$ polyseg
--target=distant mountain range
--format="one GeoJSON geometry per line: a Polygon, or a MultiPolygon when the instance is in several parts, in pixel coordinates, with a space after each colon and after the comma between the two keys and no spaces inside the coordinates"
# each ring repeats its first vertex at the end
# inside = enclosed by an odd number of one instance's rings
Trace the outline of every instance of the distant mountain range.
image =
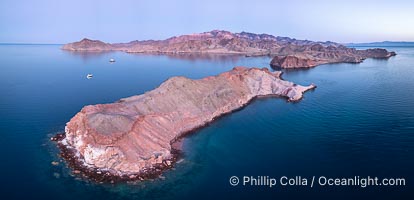
{"type": "Polygon", "coordinates": [[[287,37],[282,37],[265,34],[258,34],[245,32],[237,33],[221,30],[214,30],[212,31],[171,37],[165,40],[155,40],[133,41],[126,43],[106,43],[98,40],[84,39],[78,42],[70,43],[63,46],[62,49],[72,51],[122,51],[130,53],[174,54],[172,55],[181,54],[227,54],[251,56],[275,56],[270,65],[274,67],[291,68],[302,68],[313,67],[321,64],[347,62],[348,63],[359,63],[368,58],[388,58],[396,54],[393,52],[389,52],[384,49],[377,49],[357,50],[354,48],[349,48],[341,44],[329,41],[325,42],[318,42],[306,40],[299,40],[287,37]]]}
{"type": "Polygon", "coordinates": [[[414,42],[398,41],[385,41],[381,42],[363,43],[351,43],[345,44],[346,46],[351,47],[406,47],[411,46],[409,47],[414,47],[414,42]]]}
{"type": "Polygon", "coordinates": [[[279,54],[283,52],[287,53],[299,50],[303,51],[310,48],[316,44],[315,48],[332,46],[332,48],[339,47],[343,47],[343,45],[329,41],[325,42],[317,42],[306,40],[299,40],[287,37],[283,37],[266,34],[257,34],[245,32],[237,33],[232,33],[228,31],[218,30],[213,31],[176,36],[163,40],[147,40],[139,41],[137,40],[126,43],[107,43],[97,40],[93,40],[85,38],[81,41],[67,44],[61,48],[65,50],[78,51],[96,51],[117,50],[132,53],[204,53],[227,54],[260,55],[268,55],[279,54]]]}

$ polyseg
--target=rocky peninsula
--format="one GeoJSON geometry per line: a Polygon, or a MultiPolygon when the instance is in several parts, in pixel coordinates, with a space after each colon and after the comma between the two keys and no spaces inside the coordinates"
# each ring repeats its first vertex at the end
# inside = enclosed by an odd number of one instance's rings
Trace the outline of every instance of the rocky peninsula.
{"type": "Polygon", "coordinates": [[[186,134],[211,122],[221,116],[241,108],[257,97],[264,96],[275,96],[287,98],[288,101],[297,101],[301,99],[304,92],[316,87],[315,85],[303,86],[283,80],[280,71],[272,72],[265,68],[256,68],[236,67],[232,70],[218,75],[195,80],[184,77],[173,77],[165,81],[157,88],[143,94],[122,99],[114,103],[93,105],[86,106],[69,121],[66,125],[64,134],[60,134],[50,139],[57,141],[62,152],[62,157],[66,159],[74,170],[74,173],[81,173],[85,176],[100,182],[122,180],[142,180],[152,177],[157,177],[163,169],[170,168],[175,162],[180,145],[178,141],[186,134]]]}
{"type": "Polygon", "coordinates": [[[122,51],[130,53],[175,54],[228,54],[250,56],[270,56],[274,57],[270,64],[273,68],[307,68],[316,66],[322,64],[346,62],[349,63],[359,63],[368,58],[388,58],[395,55],[395,52],[389,52],[384,49],[378,49],[357,50],[334,42],[318,42],[306,40],[299,40],[286,37],[275,36],[267,34],[257,34],[245,32],[237,33],[232,33],[228,31],[218,30],[214,30],[208,32],[172,37],[165,40],[156,40],[134,41],[126,43],[107,43],[97,40],[84,39],[78,42],[70,43],[63,46],[62,49],[72,51],[122,51]]]}

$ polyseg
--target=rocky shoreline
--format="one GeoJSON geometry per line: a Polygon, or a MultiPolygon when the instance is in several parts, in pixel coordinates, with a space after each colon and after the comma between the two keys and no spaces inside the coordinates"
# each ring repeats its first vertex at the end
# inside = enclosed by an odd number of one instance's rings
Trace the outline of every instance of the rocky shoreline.
{"type": "Polygon", "coordinates": [[[311,85],[306,87],[282,80],[280,76],[282,72],[271,72],[265,69],[237,67],[232,70],[219,75],[198,80],[193,80],[180,77],[171,78],[154,90],[141,95],[127,98],[112,104],[103,104],[85,107],[67,123],[64,134],[59,134],[50,139],[57,142],[61,152],[61,157],[65,159],[73,172],[96,182],[140,181],[159,177],[163,171],[172,168],[180,154],[180,145],[176,144],[186,135],[207,125],[219,117],[243,108],[254,98],[264,96],[275,96],[286,97],[290,101],[299,101],[302,97],[302,93],[317,86],[311,85]]]}
{"type": "Polygon", "coordinates": [[[87,180],[90,180],[96,183],[111,183],[111,184],[127,182],[137,182],[151,179],[155,179],[160,178],[161,174],[166,170],[173,168],[173,166],[177,161],[181,153],[180,149],[172,149],[172,158],[160,164],[154,165],[154,167],[142,171],[138,173],[121,173],[111,170],[102,169],[94,167],[86,166],[82,160],[76,155],[77,153],[75,149],[69,146],[62,144],[62,140],[65,139],[65,133],[58,133],[49,140],[57,142],[57,146],[60,152],[59,156],[64,159],[67,165],[72,171],[73,174],[87,180]]]}

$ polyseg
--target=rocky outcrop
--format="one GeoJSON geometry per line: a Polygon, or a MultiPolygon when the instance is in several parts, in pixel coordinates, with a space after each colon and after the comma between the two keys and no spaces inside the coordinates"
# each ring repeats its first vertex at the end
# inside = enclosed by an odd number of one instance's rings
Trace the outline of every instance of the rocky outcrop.
{"type": "Polygon", "coordinates": [[[70,160],[76,159],[78,164],[84,166],[87,170],[96,169],[97,173],[115,176],[125,176],[133,179],[152,170],[157,169],[161,166],[172,166],[174,159],[173,146],[177,140],[185,134],[212,121],[223,114],[231,112],[242,107],[254,98],[260,96],[275,95],[286,98],[290,101],[299,101],[305,91],[315,88],[315,85],[301,86],[281,79],[281,72],[271,72],[267,69],[237,67],[232,70],[216,76],[207,77],[199,80],[194,80],[183,77],[174,77],[167,80],[157,88],[144,94],[122,99],[115,103],[92,105],[86,106],[69,121],[65,128],[65,138],[60,135],[51,140],[60,140],[59,144],[64,150],[66,157],[68,152],[72,152],[70,160]]]}
{"type": "Polygon", "coordinates": [[[326,47],[321,45],[316,44],[308,47],[293,50],[291,49],[279,51],[279,55],[274,56],[270,64],[273,68],[307,68],[314,67],[318,65],[332,63],[359,63],[368,58],[386,59],[397,54],[394,52],[389,52],[384,49],[375,48],[377,49],[358,50],[351,48],[347,48],[343,46],[333,47],[335,46],[330,46],[326,47]]]}
{"type": "Polygon", "coordinates": [[[288,55],[289,56],[276,56],[272,59],[271,64],[272,67],[287,68],[302,68],[313,67],[317,65],[318,65],[318,61],[304,57],[288,55]]]}
{"type": "Polygon", "coordinates": [[[85,38],[81,40],[82,41],[67,44],[62,47],[62,49],[66,50],[75,51],[105,51],[112,50],[112,48],[111,44],[105,43],[101,41],[97,40],[92,40],[85,38]]]}
{"type": "Polygon", "coordinates": [[[378,48],[374,48],[374,49],[361,50],[357,52],[359,52],[366,57],[373,58],[388,58],[396,55],[396,53],[394,52],[389,52],[385,49],[378,48]]]}

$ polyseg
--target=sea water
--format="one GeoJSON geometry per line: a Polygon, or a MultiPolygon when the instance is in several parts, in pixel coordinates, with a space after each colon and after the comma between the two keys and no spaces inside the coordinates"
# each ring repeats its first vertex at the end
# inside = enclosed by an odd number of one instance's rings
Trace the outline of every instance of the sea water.
{"type": "Polygon", "coordinates": [[[1,174],[0,199],[209,199],[213,198],[224,199],[291,199],[298,198],[343,199],[358,198],[377,199],[412,199],[414,194],[414,47],[391,47],[387,50],[396,51],[398,55],[387,60],[368,59],[359,64],[328,64],[305,70],[285,70],[282,78],[303,85],[316,84],[318,88],[305,94],[300,102],[290,103],[280,98],[258,98],[242,109],[219,119],[185,138],[183,142],[183,155],[173,169],[165,172],[160,178],[139,183],[109,184],[97,184],[73,175],[60,158],[54,143],[49,141],[50,137],[64,130],[65,123],[86,105],[113,102],[121,98],[143,93],[154,88],[171,76],[184,76],[197,79],[230,70],[235,66],[269,67],[270,57],[254,57],[191,55],[187,56],[131,54],[120,52],[92,53],[81,53],[62,51],[59,45],[0,45],[0,148],[2,155],[0,170],[1,174]],[[350,178],[355,177],[405,178],[405,186],[333,186],[309,185],[313,177],[350,178]],[[271,187],[242,182],[245,176],[254,179],[263,177],[276,179],[276,185],[271,187]],[[238,177],[240,182],[235,186],[229,183],[232,176],[238,177]],[[291,180],[292,184],[282,185],[281,177],[291,180]],[[87,79],[86,74],[93,74],[93,79],[87,79]],[[57,166],[50,164],[54,161],[60,162],[57,166]],[[307,179],[308,185],[303,185],[303,179],[307,179]],[[114,58],[116,62],[110,63],[109,58],[114,58]]]}

